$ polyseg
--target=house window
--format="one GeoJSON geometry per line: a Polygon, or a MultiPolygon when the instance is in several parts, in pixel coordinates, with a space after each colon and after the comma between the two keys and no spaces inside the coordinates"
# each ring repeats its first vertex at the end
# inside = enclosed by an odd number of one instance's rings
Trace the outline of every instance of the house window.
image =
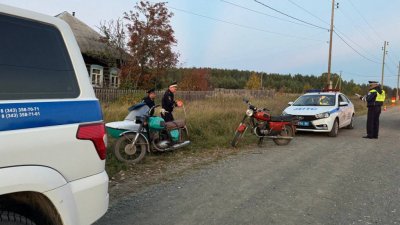
{"type": "Polygon", "coordinates": [[[111,68],[110,71],[110,88],[118,88],[120,84],[120,80],[118,76],[119,72],[120,71],[116,68],[111,68]]]}
{"type": "Polygon", "coordinates": [[[93,87],[103,87],[103,67],[101,66],[95,65],[91,65],[90,77],[91,81],[93,87]]]}

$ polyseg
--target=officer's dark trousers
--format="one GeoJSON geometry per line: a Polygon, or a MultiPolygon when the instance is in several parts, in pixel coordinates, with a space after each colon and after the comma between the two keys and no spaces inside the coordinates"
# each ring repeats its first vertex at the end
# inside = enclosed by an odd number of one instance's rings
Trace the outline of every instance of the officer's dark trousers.
{"type": "Polygon", "coordinates": [[[379,126],[379,119],[381,112],[381,106],[370,106],[368,107],[367,124],[367,136],[370,137],[374,138],[378,138],[379,126]]]}
{"type": "Polygon", "coordinates": [[[161,114],[161,117],[166,121],[164,122],[169,122],[174,120],[174,118],[172,114],[173,113],[167,112],[163,114],[161,114]]]}

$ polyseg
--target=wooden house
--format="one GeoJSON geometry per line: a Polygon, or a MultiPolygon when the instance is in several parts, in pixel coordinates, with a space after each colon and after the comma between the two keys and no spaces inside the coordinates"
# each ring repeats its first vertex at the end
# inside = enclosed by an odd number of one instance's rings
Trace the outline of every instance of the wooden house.
{"type": "Polygon", "coordinates": [[[63,12],[55,16],[61,19],[68,23],[72,30],[79,46],[91,80],[93,87],[98,88],[118,88],[120,84],[120,66],[121,58],[117,55],[120,55],[116,49],[111,49],[105,42],[101,41],[102,36],[97,32],[87,25],[75,17],[75,13],[71,14],[67,12],[63,12]]]}

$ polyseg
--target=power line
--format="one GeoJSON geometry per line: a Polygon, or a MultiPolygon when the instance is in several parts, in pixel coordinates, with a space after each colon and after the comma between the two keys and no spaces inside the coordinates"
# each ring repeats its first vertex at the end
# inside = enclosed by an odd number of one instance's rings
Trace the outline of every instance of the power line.
{"type": "Polygon", "coordinates": [[[271,15],[255,10],[249,8],[244,6],[240,5],[224,0],[220,0],[220,1],[237,7],[240,8],[253,12],[259,14],[263,15],[280,20],[286,22],[292,23],[297,25],[306,26],[310,26],[303,23],[299,23],[289,20],[278,17],[271,15]]]}
{"type": "Polygon", "coordinates": [[[322,22],[328,25],[331,25],[320,18],[309,11],[303,7],[296,3],[291,0],[288,0],[289,2],[301,9],[306,12],[310,15],[322,22]]]}
{"type": "Polygon", "coordinates": [[[377,32],[368,22],[365,18],[355,6],[351,0],[348,0],[357,13],[358,13],[368,26],[373,30],[375,34],[379,39],[384,40],[377,32]]]}
{"type": "MultiPolygon", "coordinates": [[[[377,44],[378,43],[374,42],[368,33],[363,31],[358,27],[356,26],[352,23],[352,25],[361,35],[365,40],[369,42],[373,45],[376,46],[377,44]]],[[[349,37],[345,36],[343,32],[341,32],[337,29],[335,29],[354,44],[356,45],[363,50],[363,51],[371,56],[373,55],[371,54],[356,42],[352,41],[349,37]]],[[[353,21],[343,10],[339,9],[340,12],[351,22],[353,21]]],[[[375,58],[374,56],[373,58],[375,58]]]]}
{"type": "MultiPolygon", "coordinates": [[[[362,50],[369,55],[369,53],[361,46],[356,42],[351,39],[346,35],[338,29],[334,29],[339,33],[345,38],[351,42],[355,45],[357,46],[362,50]]],[[[377,58],[373,57],[370,58],[374,58],[372,59],[379,61],[377,58]]],[[[372,56],[371,54],[370,56],[372,56]]]]}
{"type": "Polygon", "coordinates": [[[387,64],[385,64],[386,69],[390,72],[390,76],[386,76],[388,77],[395,76],[397,77],[397,74],[396,76],[394,72],[393,74],[393,72],[387,64]]]}
{"type": "Polygon", "coordinates": [[[269,33],[277,35],[282,36],[289,38],[294,38],[299,39],[316,41],[321,42],[326,42],[323,40],[313,39],[305,37],[296,36],[294,35],[281,33],[267,30],[254,27],[240,24],[224,20],[211,17],[203,15],[193,12],[186,10],[175,8],[176,7],[167,6],[168,8],[183,12],[189,14],[196,15],[196,16],[219,22],[228,24],[243,28],[254,30],[261,32],[269,33]]]}
{"type": "Polygon", "coordinates": [[[367,75],[361,74],[347,71],[343,71],[344,74],[356,75],[354,76],[359,77],[378,77],[381,75],[369,75],[371,74],[367,75]]]}
{"type": "Polygon", "coordinates": [[[377,45],[377,42],[372,39],[370,35],[366,32],[361,31],[362,30],[353,23],[354,19],[350,18],[350,16],[344,12],[345,11],[340,8],[339,7],[339,11],[351,22],[352,22],[352,26],[356,29],[362,34],[361,36],[366,40],[370,42],[371,44],[376,45],[377,45]]]}
{"type": "Polygon", "coordinates": [[[315,28],[323,29],[329,31],[329,29],[313,24],[297,18],[287,14],[272,7],[261,2],[257,0],[253,0],[256,2],[261,5],[281,14],[293,19],[309,25],[312,26],[317,27],[315,28]]]}
{"type": "Polygon", "coordinates": [[[395,66],[397,69],[398,64],[397,66],[398,63],[392,58],[390,54],[388,54],[387,53],[388,57],[395,66]]]}
{"type": "Polygon", "coordinates": [[[367,57],[363,55],[348,43],[335,31],[333,32],[349,47],[355,52],[359,55],[365,59],[374,63],[380,64],[380,63],[370,59],[367,57]]]}

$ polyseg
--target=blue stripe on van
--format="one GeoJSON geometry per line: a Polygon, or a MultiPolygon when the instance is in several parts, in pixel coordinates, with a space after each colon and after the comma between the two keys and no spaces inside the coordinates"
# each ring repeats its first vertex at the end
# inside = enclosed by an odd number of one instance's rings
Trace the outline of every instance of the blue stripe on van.
{"type": "Polygon", "coordinates": [[[99,121],[102,121],[102,116],[100,104],[96,99],[91,101],[74,101],[52,102],[22,103],[14,103],[0,104],[0,131],[18,130],[19,129],[33,128],[80,123],[99,121]]]}

